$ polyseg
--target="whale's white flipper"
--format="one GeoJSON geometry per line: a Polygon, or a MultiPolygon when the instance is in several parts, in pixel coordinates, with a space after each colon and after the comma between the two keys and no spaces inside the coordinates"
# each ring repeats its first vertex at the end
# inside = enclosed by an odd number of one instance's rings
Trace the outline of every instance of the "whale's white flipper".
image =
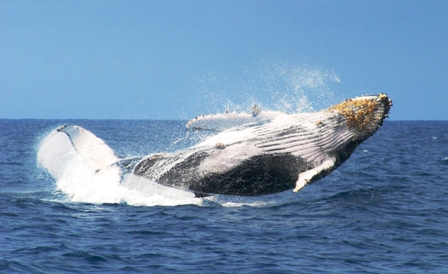
{"type": "Polygon", "coordinates": [[[248,113],[228,112],[220,114],[210,115],[205,115],[199,116],[189,121],[186,125],[186,129],[197,130],[205,130],[222,131],[236,126],[256,124],[267,122],[272,119],[281,116],[287,116],[287,114],[282,112],[274,111],[262,111],[258,108],[254,107],[254,113],[248,113]]]}
{"type": "Polygon", "coordinates": [[[335,167],[335,159],[333,158],[325,161],[320,165],[313,169],[307,170],[299,174],[299,177],[297,183],[296,181],[296,186],[293,191],[297,192],[300,190],[309,183],[310,183],[319,179],[323,177],[332,171],[335,167]]]}
{"type": "Polygon", "coordinates": [[[74,162],[83,163],[96,172],[110,166],[120,160],[115,155],[112,149],[105,144],[104,141],[97,137],[95,135],[79,126],[63,126],[58,128],[47,136],[40,147],[38,154],[38,161],[42,166],[48,170],[51,175],[57,179],[61,177],[67,167],[74,162]]]}
{"type": "Polygon", "coordinates": [[[93,169],[98,170],[106,167],[111,165],[119,160],[115,155],[112,149],[102,140],[87,130],[78,126],[64,126],[57,129],[58,132],[64,132],[70,139],[72,143],[74,148],[88,163],[93,169]]]}

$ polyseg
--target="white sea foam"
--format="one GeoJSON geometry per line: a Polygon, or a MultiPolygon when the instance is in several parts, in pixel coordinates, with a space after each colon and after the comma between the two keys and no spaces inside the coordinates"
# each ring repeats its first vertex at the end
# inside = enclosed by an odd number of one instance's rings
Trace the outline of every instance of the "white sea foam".
{"type": "Polygon", "coordinates": [[[87,166],[81,163],[77,164],[72,164],[65,169],[63,175],[56,180],[56,188],[66,194],[66,197],[72,202],[78,202],[99,204],[108,203],[123,203],[136,206],[173,206],[187,204],[193,204],[200,205],[203,201],[195,197],[193,193],[188,192],[166,187],[146,179],[130,174],[125,175],[121,182],[120,169],[116,166],[97,172],[94,171],[87,166]]]}
{"type": "Polygon", "coordinates": [[[211,202],[220,205],[224,207],[268,207],[277,206],[290,203],[295,201],[299,199],[299,195],[290,191],[286,191],[284,192],[275,194],[259,196],[243,196],[221,195],[215,195],[204,198],[204,202],[211,202]]]}

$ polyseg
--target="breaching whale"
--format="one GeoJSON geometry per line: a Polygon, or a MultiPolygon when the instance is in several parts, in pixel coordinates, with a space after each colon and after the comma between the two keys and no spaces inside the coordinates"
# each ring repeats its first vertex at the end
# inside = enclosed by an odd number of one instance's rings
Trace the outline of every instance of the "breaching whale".
{"type": "Polygon", "coordinates": [[[165,186],[193,192],[198,196],[217,194],[249,196],[271,194],[291,189],[296,192],[305,186],[327,175],[346,161],[359,144],[374,134],[387,118],[392,102],[385,93],[373,96],[363,96],[350,99],[321,111],[312,113],[289,114],[278,112],[264,112],[254,106],[254,113],[240,113],[228,112],[224,114],[201,116],[189,121],[186,126],[188,130],[215,130],[216,134],[191,147],[174,153],[160,154],[152,154],[142,158],[126,159],[119,159],[112,150],[99,138],[87,130],[75,125],[58,127],[45,138],[38,152],[38,161],[57,180],[62,174],[60,162],[71,158],[80,159],[98,174],[107,174],[120,178],[126,173],[149,179],[165,186]]]}

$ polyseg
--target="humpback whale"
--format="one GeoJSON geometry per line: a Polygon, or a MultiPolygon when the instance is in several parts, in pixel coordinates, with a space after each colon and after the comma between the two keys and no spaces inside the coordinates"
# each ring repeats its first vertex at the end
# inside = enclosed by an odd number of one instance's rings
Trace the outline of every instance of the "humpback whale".
{"type": "Polygon", "coordinates": [[[151,154],[143,158],[119,159],[111,149],[100,139],[86,129],[73,125],[59,127],[48,135],[43,142],[38,153],[38,161],[57,180],[61,175],[61,166],[57,163],[73,158],[79,159],[97,173],[119,178],[128,173],[154,181],[162,185],[192,192],[199,196],[218,194],[248,196],[271,194],[291,189],[295,192],[329,174],[347,160],[359,144],[374,134],[387,118],[392,102],[386,94],[353,98],[318,112],[289,114],[271,111],[264,112],[254,106],[254,113],[243,113],[227,112],[223,114],[200,116],[189,121],[186,126],[187,130],[213,130],[215,134],[189,148],[172,153],[162,154],[151,154]]]}

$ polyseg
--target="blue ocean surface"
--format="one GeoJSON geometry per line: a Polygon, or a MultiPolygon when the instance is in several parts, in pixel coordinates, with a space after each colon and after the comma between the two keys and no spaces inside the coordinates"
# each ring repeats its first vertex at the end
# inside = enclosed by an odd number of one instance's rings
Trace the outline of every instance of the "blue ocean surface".
{"type": "MultiPolygon", "coordinates": [[[[306,187],[296,194],[289,191],[273,195],[253,197],[215,196],[200,198],[158,194],[152,196],[150,188],[145,195],[116,193],[117,201],[101,194],[112,191],[106,186],[91,190],[78,197],[73,197],[61,191],[52,177],[37,164],[37,153],[41,141],[52,129],[64,124],[75,124],[84,127],[102,139],[122,157],[143,156],[150,153],[175,151],[195,144],[204,136],[199,133],[185,131],[184,121],[66,120],[0,120],[0,272],[47,273],[301,273],[448,273],[448,121],[386,121],[376,134],[360,145],[352,156],[340,167],[328,176],[306,187]]],[[[74,176],[72,183],[84,184],[83,178],[74,176]]]]}

